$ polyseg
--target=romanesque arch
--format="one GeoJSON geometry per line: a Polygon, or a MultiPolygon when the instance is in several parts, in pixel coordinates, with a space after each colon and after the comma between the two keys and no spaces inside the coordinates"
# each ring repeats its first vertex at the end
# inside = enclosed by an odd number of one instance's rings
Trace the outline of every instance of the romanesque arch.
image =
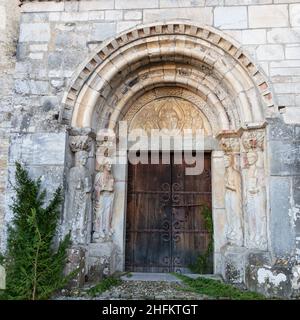
{"type": "MultiPolygon", "coordinates": [[[[92,171],[105,171],[106,179],[106,191],[113,193],[114,206],[108,205],[112,213],[112,226],[115,235],[108,241],[94,243],[87,234],[75,246],[76,254],[86,258],[87,268],[95,267],[100,260],[109,264],[112,269],[122,269],[124,264],[124,237],[126,186],[126,166],[114,167],[112,176],[109,168],[103,169],[103,157],[110,157],[110,143],[107,138],[96,134],[102,129],[116,130],[118,122],[123,119],[134,119],[136,113],[155,101],[167,97],[184,102],[185,108],[194,108],[205,125],[207,139],[211,142],[205,147],[212,152],[213,215],[215,231],[214,256],[216,273],[222,273],[225,277],[230,278],[230,268],[235,268],[233,280],[241,283],[244,279],[245,264],[232,262],[232,256],[243,262],[250,250],[268,251],[268,237],[267,193],[265,181],[265,157],[266,143],[264,137],[266,116],[276,112],[272,94],[267,81],[263,74],[236,42],[213,28],[200,26],[180,21],[139,26],[105,42],[79,70],[64,97],[60,120],[70,126],[70,145],[77,158],[96,155],[96,164],[92,164],[92,171]],[[98,257],[90,252],[99,252],[98,257]]],[[[87,218],[77,229],[90,224],[92,219],[87,218]]],[[[66,216],[69,209],[66,203],[66,216]]],[[[86,206],[80,210],[88,210],[86,206]]]]}

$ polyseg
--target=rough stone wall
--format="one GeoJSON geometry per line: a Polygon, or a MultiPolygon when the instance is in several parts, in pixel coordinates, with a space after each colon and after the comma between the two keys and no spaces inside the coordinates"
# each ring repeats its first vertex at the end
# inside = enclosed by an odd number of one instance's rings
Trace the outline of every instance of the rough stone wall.
{"type": "Polygon", "coordinates": [[[37,107],[35,114],[31,116],[32,110],[27,110],[27,116],[32,119],[26,122],[26,117],[18,117],[17,125],[22,130],[37,130],[49,127],[47,122],[57,115],[58,107],[63,89],[67,86],[68,80],[80,63],[84,61],[93,48],[107,38],[136,25],[142,23],[175,19],[187,19],[218,28],[229,34],[243,45],[244,50],[261,66],[271,81],[276,94],[278,105],[287,107],[282,109],[284,119],[288,122],[300,122],[300,110],[297,106],[300,100],[300,4],[292,0],[258,0],[254,1],[244,0],[176,0],[155,0],[151,1],[143,0],[136,1],[130,0],[100,0],[56,2],[52,1],[26,3],[22,6],[21,29],[18,50],[18,61],[16,71],[16,93],[23,97],[31,97],[19,102],[28,106],[37,107]],[[41,120],[40,114],[44,115],[41,120]]]}
{"type": "Polygon", "coordinates": [[[9,143],[9,133],[11,126],[11,120],[14,109],[13,103],[14,85],[14,79],[13,79],[16,60],[16,50],[19,28],[19,18],[20,14],[18,4],[18,0],[0,0],[0,79],[0,244],[1,242],[1,238],[4,214],[5,210],[5,197],[7,174],[8,147],[9,143]]]}

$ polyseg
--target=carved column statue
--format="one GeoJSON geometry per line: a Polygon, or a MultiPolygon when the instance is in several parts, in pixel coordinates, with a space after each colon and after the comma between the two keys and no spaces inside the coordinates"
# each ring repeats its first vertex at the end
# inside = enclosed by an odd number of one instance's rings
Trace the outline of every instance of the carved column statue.
{"type": "Polygon", "coordinates": [[[107,160],[99,169],[98,173],[96,174],[94,186],[94,193],[95,197],[94,204],[93,236],[93,241],[97,242],[110,239],[112,235],[112,225],[111,227],[113,209],[114,191],[114,179],[112,175],[111,168],[111,164],[107,160]]]}
{"type": "Polygon", "coordinates": [[[245,171],[246,220],[247,220],[246,235],[246,241],[247,247],[262,250],[267,250],[267,228],[266,205],[266,188],[265,181],[264,158],[264,130],[250,130],[243,133],[242,141],[244,149],[244,155],[243,160],[245,171]]]}
{"type": "Polygon", "coordinates": [[[113,137],[104,136],[100,137],[97,137],[96,166],[96,174],[94,184],[94,199],[93,222],[93,242],[101,242],[110,240],[113,233],[112,226],[113,207],[114,199],[114,178],[112,174],[112,162],[115,146],[113,137]]]}
{"type": "Polygon", "coordinates": [[[91,206],[92,177],[88,168],[87,167],[87,163],[89,152],[91,148],[93,139],[92,139],[91,135],[84,132],[76,132],[76,135],[70,136],[69,143],[71,149],[75,154],[75,165],[70,169],[69,173],[66,198],[66,203],[67,221],[71,235],[72,244],[73,246],[82,245],[86,245],[89,241],[91,228],[89,225],[91,222],[91,212],[92,204],[91,206]],[[81,136],[77,133],[83,134],[81,136]]]}
{"type": "Polygon", "coordinates": [[[243,246],[244,239],[243,234],[243,227],[242,204],[242,187],[240,170],[239,165],[240,148],[239,137],[235,136],[230,136],[228,137],[223,137],[221,140],[221,146],[224,152],[225,176],[225,201],[226,223],[226,237],[229,245],[243,246]]]}

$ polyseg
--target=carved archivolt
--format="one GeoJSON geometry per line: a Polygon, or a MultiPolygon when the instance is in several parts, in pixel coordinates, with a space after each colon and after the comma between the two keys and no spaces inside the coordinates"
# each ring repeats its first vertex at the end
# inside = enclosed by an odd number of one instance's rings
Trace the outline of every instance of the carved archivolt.
{"type": "MultiPolygon", "coordinates": [[[[159,43],[159,38],[167,34],[180,37],[185,37],[188,39],[193,39],[203,46],[205,44],[211,48],[205,55],[209,65],[213,65],[212,60],[216,59],[217,54],[227,55],[233,58],[246,73],[247,75],[258,89],[264,102],[268,106],[273,106],[272,95],[269,89],[268,84],[263,75],[252,62],[250,58],[239,48],[239,44],[224,34],[213,28],[200,26],[181,21],[170,23],[158,23],[141,26],[139,26],[121,34],[114,39],[103,43],[103,44],[95,54],[86,64],[84,68],[73,79],[70,90],[66,94],[63,102],[65,105],[65,112],[61,116],[62,120],[70,120],[68,113],[74,106],[80,91],[86,81],[96,69],[102,65],[105,67],[105,62],[117,55],[120,50],[124,51],[124,47],[134,47],[135,43],[142,43],[147,50],[147,44],[151,39],[155,37],[159,43]]],[[[227,67],[223,60],[219,60],[216,67],[223,69],[227,67]]],[[[186,53],[182,47],[182,53],[191,58],[191,51],[188,47],[186,53]]],[[[114,66],[111,64],[110,69],[114,66]]],[[[162,51],[160,56],[163,56],[162,51]]]]}

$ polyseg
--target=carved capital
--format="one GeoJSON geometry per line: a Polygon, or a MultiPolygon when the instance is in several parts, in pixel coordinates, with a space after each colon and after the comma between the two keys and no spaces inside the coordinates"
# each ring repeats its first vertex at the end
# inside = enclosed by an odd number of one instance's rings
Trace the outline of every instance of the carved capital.
{"type": "Polygon", "coordinates": [[[85,151],[89,152],[91,149],[92,144],[95,138],[95,133],[89,128],[72,128],[69,132],[70,137],[69,138],[69,144],[72,151],[72,152],[85,151]]]}
{"type": "Polygon", "coordinates": [[[240,151],[240,142],[238,137],[222,137],[220,141],[220,145],[222,149],[225,153],[239,153],[240,151]]]}
{"type": "Polygon", "coordinates": [[[89,152],[91,148],[93,140],[91,137],[87,136],[71,136],[69,139],[69,144],[72,151],[72,152],[85,151],[89,152]]]}
{"type": "Polygon", "coordinates": [[[245,131],[243,134],[242,139],[242,143],[246,151],[255,150],[263,150],[264,148],[264,142],[265,132],[261,130],[257,130],[253,131],[245,131]]]}

